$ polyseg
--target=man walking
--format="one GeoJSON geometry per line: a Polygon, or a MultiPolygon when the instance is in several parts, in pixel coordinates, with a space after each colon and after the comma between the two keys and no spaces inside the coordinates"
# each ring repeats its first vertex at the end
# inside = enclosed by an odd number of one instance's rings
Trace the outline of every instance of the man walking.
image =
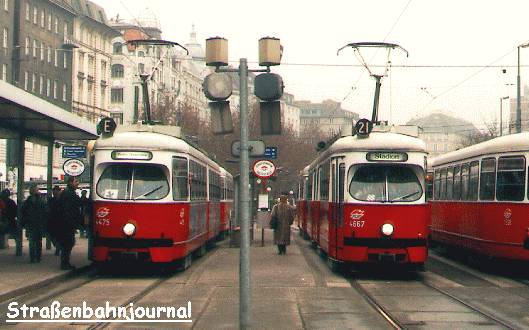
{"type": "Polygon", "coordinates": [[[287,204],[287,195],[281,195],[280,200],[278,204],[274,205],[271,215],[273,217],[277,217],[277,225],[274,231],[274,242],[278,247],[278,254],[286,255],[286,248],[290,243],[290,236],[291,232],[290,227],[293,224],[295,208],[287,204]]]}
{"type": "Polygon", "coordinates": [[[30,262],[33,263],[41,261],[42,249],[42,238],[45,233],[47,217],[47,208],[45,200],[40,196],[37,185],[32,185],[30,188],[30,195],[26,200],[22,206],[21,213],[21,226],[26,229],[26,235],[29,240],[30,262]]]}
{"type": "Polygon", "coordinates": [[[66,270],[76,269],[70,263],[70,257],[72,249],[75,244],[75,231],[80,225],[82,220],[81,213],[81,202],[80,198],[76,193],[76,189],[78,188],[79,182],[76,177],[68,177],[67,182],[67,186],[61,194],[59,198],[60,218],[60,225],[58,231],[58,240],[61,250],[61,269],[66,270]]]}

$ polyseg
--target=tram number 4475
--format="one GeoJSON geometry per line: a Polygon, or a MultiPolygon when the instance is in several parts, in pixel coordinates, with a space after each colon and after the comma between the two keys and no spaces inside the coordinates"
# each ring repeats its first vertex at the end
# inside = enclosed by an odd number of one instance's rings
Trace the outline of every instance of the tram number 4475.
{"type": "Polygon", "coordinates": [[[365,221],[361,220],[353,220],[350,225],[355,228],[360,228],[364,227],[365,221]]]}
{"type": "Polygon", "coordinates": [[[110,220],[108,219],[99,219],[95,220],[96,225],[101,226],[109,226],[110,224],[110,220]]]}

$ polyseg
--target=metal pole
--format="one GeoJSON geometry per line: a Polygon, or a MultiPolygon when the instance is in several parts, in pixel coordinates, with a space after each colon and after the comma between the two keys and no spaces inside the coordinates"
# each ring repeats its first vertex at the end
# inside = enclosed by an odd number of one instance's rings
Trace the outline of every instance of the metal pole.
{"type": "MultiPolygon", "coordinates": [[[[53,172],[53,155],[54,141],[53,139],[48,142],[47,149],[47,195],[48,199],[52,197],[53,172]]],[[[51,248],[51,240],[49,235],[47,232],[46,237],[46,250],[50,250],[51,248]]]]}
{"type": "Polygon", "coordinates": [[[25,170],[24,166],[25,152],[25,136],[21,133],[18,138],[17,152],[18,156],[17,185],[17,226],[15,238],[16,244],[16,256],[22,256],[23,248],[22,239],[23,241],[23,230],[20,225],[21,221],[21,215],[22,207],[24,200],[24,182],[25,170]]]}
{"type": "Polygon", "coordinates": [[[241,234],[240,255],[240,270],[239,274],[240,290],[240,298],[239,319],[240,329],[244,330],[250,327],[250,276],[250,238],[249,234],[250,224],[249,203],[250,199],[249,192],[249,156],[248,133],[248,72],[247,59],[241,57],[239,66],[240,100],[240,139],[241,143],[240,156],[240,202],[241,208],[240,221],[241,234]]]}
{"type": "Polygon", "coordinates": [[[503,118],[502,111],[502,107],[503,99],[505,98],[501,97],[500,98],[500,136],[504,135],[502,133],[502,116],[503,118]]]}
{"type": "Polygon", "coordinates": [[[378,120],[378,109],[380,92],[381,84],[381,80],[382,76],[373,75],[375,76],[373,76],[376,80],[376,84],[374,100],[372,118],[372,123],[375,124],[378,120]]]}
{"type": "Polygon", "coordinates": [[[521,92],[520,81],[521,83],[520,74],[520,46],[518,46],[517,49],[517,98],[516,119],[516,132],[519,133],[521,132],[521,92]]]}

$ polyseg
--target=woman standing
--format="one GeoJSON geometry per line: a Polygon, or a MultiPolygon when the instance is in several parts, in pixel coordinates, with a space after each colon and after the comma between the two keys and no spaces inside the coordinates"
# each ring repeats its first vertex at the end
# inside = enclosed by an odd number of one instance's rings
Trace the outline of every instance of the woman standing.
{"type": "Polygon", "coordinates": [[[290,244],[290,237],[291,231],[290,227],[294,220],[295,208],[287,204],[287,195],[281,195],[279,203],[275,205],[272,210],[271,216],[273,219],[274,215],[277,219],[277,224],[274,230],[274,242],[278,247],[278,254],[286,254],[286,246],[290,244]]]}

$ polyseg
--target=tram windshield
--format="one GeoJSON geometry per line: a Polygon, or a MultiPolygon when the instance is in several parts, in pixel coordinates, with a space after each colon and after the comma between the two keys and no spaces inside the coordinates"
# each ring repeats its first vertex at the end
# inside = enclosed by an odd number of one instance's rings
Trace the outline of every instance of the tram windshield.
{"type": "Polygon", "coordinates": [[[169,193],[169,186],[166,175],[160,166],[148,164],[112,164],[105,169],[98,182],[96,187],[98,196],[106,199],[125,200],[155,200],[164,198],[169,193]]]}
{"type": "Polygon", "coordinates": [[[415,201],[421,198],[423,194],[423,189],[421,184],[417,175],[412,167],[368,164],[358,167],[352,167],[350,171],[354,171],[350,184],[349,189],[350,194],[356,199],[361,201],[378,202],[410,202],[415,201]]]}

